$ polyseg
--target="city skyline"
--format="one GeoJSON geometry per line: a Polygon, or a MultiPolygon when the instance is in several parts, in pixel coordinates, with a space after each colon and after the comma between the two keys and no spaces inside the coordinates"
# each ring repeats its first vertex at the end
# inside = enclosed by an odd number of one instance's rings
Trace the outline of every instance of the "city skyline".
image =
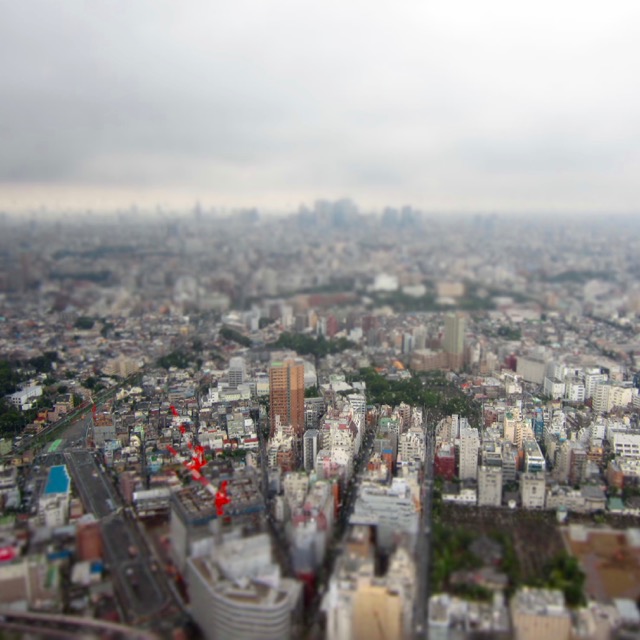
{"type": "Polygon", "coordinates": [[[464,1],[438,5],[408,3],[400,8],[385,1],[364,4],[331,2],[304,8],[287,0],[266,7],[251,0],[233,5],[138,3],[119,13],[102,0],[87,7],[73,0],[63,10],[38,0],[28,4],[5,3],[0,31],[0,66],[4,79],[0,115],[4,142],[0,155],[0,209],[7,211],[80,209],[98,211],[132,206],[185,208],[197,201],[216,207],[254,206],[271,211],[295,210],[301,202],[350,196],[368,210],[405,202],[426,211],[591,213],[634,212],[638,202],[638,97],[631,80],[637,72],[639,7],[627,1],[603,8],[599,3],[540,3],[527,9],[499,0],[479,5],[464,1]]]}

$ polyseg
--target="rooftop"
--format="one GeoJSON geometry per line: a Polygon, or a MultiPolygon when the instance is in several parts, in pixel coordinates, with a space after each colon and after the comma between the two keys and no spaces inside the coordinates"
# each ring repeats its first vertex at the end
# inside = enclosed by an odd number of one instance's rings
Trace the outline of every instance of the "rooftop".
{"type": "Polygon", "coordinates": [[[44,492],[45,495],[68,493],[70,485],[70,477],[67,470],[66,465],[58,465],[50,468],[48,477],[44,492]]]}

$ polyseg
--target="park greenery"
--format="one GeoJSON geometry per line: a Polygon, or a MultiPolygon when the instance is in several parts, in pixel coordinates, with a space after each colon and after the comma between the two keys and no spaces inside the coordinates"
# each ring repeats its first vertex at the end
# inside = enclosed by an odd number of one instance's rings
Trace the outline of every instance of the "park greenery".
{"type": "Polygon", "coordinates": [[[82,330],[90,330],[94,327],[95,323],[95,319],[87,316],[79,316],[76,320],[74,324],[74,328],[82,330]]]}
{"type": "Polygon", "coordinates": [[[227,326],[223,326],[220,330],[219,334],[223,339],[234,342],[242,346],[247,347],[251,347],[252,343],[251,339],[238,331],[227,326]]]}
{"type": "MultiPolygon", "coordinates": [[[[461,526],[455,526],[443,519],[443,478],[435,478],[432,494],[432,550],[431,577],[435,591],[446,590],[461,597],[477,600],[489,601],[493,592],[483,587],[472,583],[453,584],[449,578],[457,571],[469,571],[483,567],[486,563],[485,559],[477,556],[472,550],[472,543],[480,536],[480,532],[461,526]]],[[[508,577],[507,595],[511,595],[521,582],[519,564],[511,536],[498,528],[488,533],[488,537],[500,546],[501,556],[496,569],[508,577]]]]}
{"type": "Polygon", "coordinates": [[[454,386],[439,376],[422,376],[414,373],[410,378],[396,379],[389,379],[372,368],[362,368],[356,378],[366,383],[368,402],[372,404],[386,404],[394,406],[403,402],[415,406],[423,406],[427,409],[434,409],[445,415],[456,414],[469,419],[472,423],[478,420],[479,408],[474,401],[457,390],[454,386]]]}
{"type": "Polygon", "coordinates": [[[344,337],[328,340],[323,336],[314,337],[306,334],[296,334],[285,332],[280,335],[276,341],[267,345],[271,348],[278,349],[290,349],[295,351],[300,355],[312,355],[317,358],[321,358],[331,354],[336,354],[356,346],[353,342],[344,337]]]}
{"type": "Polygon", "coordinates": [[[559,590],[563,592],[567,605],[574,607],[583,606],[586,602],[584,594],[584,585],[586,577],[579,564],[578,560],[566,552],[563,552],[553,557],[545,566],[544,572],[545,578],[537,581],[533,586],[559,590]]]}
{"type": "Polygon", "coordinates": [[[191,359],[187,353],[187,352],[181,349],[177,349],[161,357],[156,361],[159,367],[169,370],[172,367],[180,369],[187,369],[191,364],[191,359]]]}
{"type": "Polygon", "coordinates": [[[82,383],[84,387],[92,391],[98,392],[106,388],[104,384],[100,380],[97,376],[89,376],[82,383]]]}
{"type": "Polygon", "coordinates": [[[36,418],[38,410],[46,406],[50,406],[51,400],[58,392],[54,387],[56,380],[51,375],[53,368],[53,363],[59,359],[56,351],[48,351],[27,360],[0,360],[0,434],[5,435],[15,435],[36,418]],[[17,391],[22,383],[26,383],[30,379],[37,374],[48,374],[43,383],[44,387],[43,395],[37,398],[32,409],[24,412],[12,405],[5,397],[17,391]]]}
{"type": "Polygon", "coordinates": [[[518,328],[512,327],[505,325],[501,325],[497,330],[497,335],[508,340],[513,341],[518,341],[522,339],[521,330],[518,328]]]}
{"type": "Polygon", "coordinates": [[[452,528],[445,525],[440,521],[434,521],[432,528],[433,543],[432,572],[433,587],[435,592],[444,591],[449,585],[449,578],[454,571],[476,569],[482,567],[482,561],[471,552],[470,547],[474,537],[470,531],[460,528],[452,528]]]}

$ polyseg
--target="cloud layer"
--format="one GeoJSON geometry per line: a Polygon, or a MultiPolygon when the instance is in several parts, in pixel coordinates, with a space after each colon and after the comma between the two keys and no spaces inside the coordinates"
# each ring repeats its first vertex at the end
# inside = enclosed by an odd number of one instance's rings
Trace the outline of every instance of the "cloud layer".
{"type": "Polygon", "coordinates": [[[237,0],[232,3],[172,0],[29,2],[0,1],[0,205],[7,207],[43,202],[92,206],[133,202],[191,203],[197,198],[214,205],[254,204],[272,208],[292,206],[301,200],[348,195],[368,206],[407,202],[426,209],[530,211],[629,211],[637,208],[640,191],[640,92],[636,89],[640,68],[640,4],[633,2],[547,1],[525,4],[505,0],[434,2],[424,0],[302,3],[297,0],[237,0]]]}

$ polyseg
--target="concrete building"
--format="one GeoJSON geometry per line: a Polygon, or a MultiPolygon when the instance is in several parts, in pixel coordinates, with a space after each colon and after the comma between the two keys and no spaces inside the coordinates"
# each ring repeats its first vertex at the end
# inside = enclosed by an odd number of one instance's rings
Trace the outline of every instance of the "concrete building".
{"type": "Polygon", "coordinates": [[[6,396],[8,402],[17,408],[23,411],[31,409],[34,403],[35,399],[43,395],[43,391],[42,386],[37,385],[33,385],[24,388],[16,392],[6,396]]]}
{"type": "Polygon", "coordinates": [[[93,419],[93,436],[96,446],[101,447],[109,440],[116,440],[116,427],[114,418],[111,414],[105,413],[97,413],[93,419]]]}
{"type": "Polygon", "coordinates": [[[592,397],[595,391],[596,385],[604,382],[608,380],[608,375],[598,370],[600,369],[588,372],[585,373],[585,399],[593,398],[592,397]]]}
{"type": "Polygon", "coordinates": [[[520,494],[522,507],[526,509],[544,509],[545,505],[546,491],[546,483],[544,473],[532,473],[523,473],[520,478],[520,494]]]}
{"type": "Polygon", "coordinates": [[[304,403],[305,415],[305,431],[309,429],[317,429],[321,418],[325,414],[326,408],[324,398],[320,397],[316,397],[312,398],[306,398],[304,403]]]}
{"type": "Polygon", "coordinates": [[[300,359],[272,362],[269,371],[270,417],[270,432],[272,436],[275,432],[277,418],[284,425],[293,427],[295,437],[302,438],[305,420],[304,407],[304,362],[300,359]]]}
{"type": "Polygon", "coordinates": [[[391,486],[382,486],[377,483],[364,480],[360,485],[353,512],[349,522],[354,525],[366,525],[376,527],[377,545],[388,552],[397,546],[399,537],[404,536],[410,541],[412,546],[418,531],[420,512],[419,491],[417,485],[412,487],[405,479],[393,478],[391,486]]]}
{"type": "Polygon", "coordinates": [[[546,365],[544,361],[536,358],[521,356],[517,357],[516,373],[526,382],[542,385],[546,370],[546,365]]]}
{"type": "Polygon", "coordinates": [[[633,399],[637,394],[638,390],[630,385],[625,385],[617,384],[611,381],[597,383],[593,395],[593,410],[598,413],[608,413],[614,410],[615,408],[626,407],[632,403],[633,399]]]}
{"type": "Polygon", "coordinates": [[[543,393],[550,398],[555,400],[563,398],[565,394],[565,383],[562,381],[556,378],[545,377],[543,383],[543,393]]]}
{"type": "Polygon", "coordinates": [[[316,429],[310,429],[305,431],[303,439],[303,460],[304,470],[308,472],[312,471],[315,467],[315,462],[317,454],[319,450],[319,431],[316,429]]]}
{"type": "Polygon", "coordinates": [[[465,319],[463,315],[459,313],[448,314],[445,319],[445,326],[443,346],[448,358],[448,367],[454,370],[460,370],[464,365],[464,349],[465,327],[465,319]]]}
{"type": "Polygon", "coordinates": [[[67,524],[69,515],[70,489],[70,477],[66,465],[58,465],[50,468],[46,484],[38,504],[38,513],[40,521],[45,527],[58,527],[67,524]]]}
{"type": "Polygon", "coordinates": [[[314,483],[303,497],[301,503],[292,510],[291,518],[286,530],[290,546],[289,551],[294,572],[300,578],[315,574],[323,560],[332,534],[336,509],[335,498],[335,484],[319,480],[314,483]]]}
{"type": "Polygon", "coordinates": [[[429,349],[416,349],[411,353],[410,368],[415,371],[427,371],[445,369],[448,367],[449,359],[448,354],[444,351],[437,351],[429,349]]]}
{"type": "Polygon", "coordinates": [[[614,430],[611,438],[613,450],[616,456],[623,456],[627,458],[640,458],[640,432],[636,431],[628,431],[614,430]]]}
{"type": "Polygon", "coordinates": [[[271,469],[279,468],[282,473],[294,471],[297,467],[297,451],[293,428],[289,426],[280,425],[279,415],[276,419],[276,425],[267,445],[267,454],[268,464],[271,469]]]}
{"type": "Polygon", "coordinates": [[[188,558],[194,553],[200,542],[211,537],[210,523],[217,517],[214,496],[200,485],[193,485],[173,493],[171,498],[170,529],[171,553],[174,561],[181,572],[185,570],[188,558]]]}
{"type": "Polygon", "coordinates": [[[373,552],[367,527],[354,527],[351,531],[346,552],[341,555],[337,561],[321,606],[327,617],[325,640],[385,640],[391,638],[399,640],[408,640],[413,637],[411,628],[415,591],[415,564],[410,554],[401,546],[391,556],[387,573],[381,576],[375,574],[373,552]],[[355,536],[361,540],[355,541],[355,536]]]}
{"type": "Polygon", "coordinates": [[[497,466],[502,467],[503,456],[502,453],[502,448],[499,442],[488,439],[482,443],[480,451],[480,464],[487,466],[497,466]]]}
{"type": "Polygon", "coordinates": [[[234,357],[230,359],[227,377],[229,386],[235,388],[244,383],[246,379],[246,367],[244,358],[240,357],[234,357]]]}
{"type": "Polygon", "coordinates": [[[25,558],[12,562],[6,562],[0,563],[0,604],[21,610],[61,613],[63,604],[62,595],[62,582],[59,565],[47,562],[45,556],[32,554],[25,558]]]}
{"type": "Polygon", "coordinates": [[[478,430],[470,427],[465,427],[460,430],[459,447],[459,476],[460,480],[476,479],[478,467],[478,454],[480,446],[480,440],[478,430]]]}
{"type": "Polygon", "coordinates": [[[273,559],[270,539],[267,534],[259,534],[241,538],[235,535],[214,545],[211,552],[200,557],[189,558],[187,565],[187,572],[192,614],[206,640],[286,640],[294,637],[294,623],[300,611],[302,587],[300,582],[281,576],[279,566],[273,559]]]}
{"type": "Polygon", "coordinates": [[[456,467],[455,450],[453,445],[448,443],[443,443],[438,448],[435,454],[434,461],[434,473],[436,477],[440,477],[446,480],[451,480],[455,477],[456,467]]]}
{"type": "Polygon", "coordinates": [[[104,373],[111,376],[117,376],[122,378],[126,378],[139,371],[140,369],[139,362],[122,354],[118,357],[108,361],[104,368],[104,373]]]}
{"type": "Polygon", "coordinates": [[[103,552],[102,537],[99,523],[92,514],[86,514],[79,519],[76,526],[76,554],[79,561],[87,561],[102,559],[103,552]]]}
{"type": "Polygon", "coordinates": [[[603,491],[600,487],[589,485],[585,485],[579,489],[575,489],[567,485],[556,485],[547,488],[545,504],[546,509],[551,510],[558,510],[569,511],[579,513],[587,513],[605,510],[606,505],[606,497],[603,491]]]}
{"type": "Polygon", "coordinates": [[[513,636],[511,630],[509,612],[505,604],[504,599],[499,592],[495,594],[491,603],[483,603],[473,602],[452,596],[445,593],[431,595],[429,601],[428,640],[460,640],[468,638],[478,638],[496,640],[512,640],[513,636]]]}
{"type": "Polygon", "coordinates": [[[537,589],[524,587],[518,590],[512,599],[510,605],[512,621],[517,640],[538,640],[545,638],[556,640],[569,640],[571,636],[571,615],[565,605],[563,592],[557,590],[537,589]]]}
{"type": "Polygon", "coordinates": [[[565,393],[564,398],[570,402],[580,403],[584,403],[586,396],[586,391],[584,383],[578,378],[567,378],[565,381],[565,393]]]}
{"type": "Polygon", "coordinates": [[[483,465],[478,467],[478,506],[501,506],[502,498],[502,470],[501,466],[485,466],[483,465]]]}
{"type": "Polygon", "coordinates": [[[544,457],[538,444],[534,439],[528,439],[523,443],[524,457],[524,473],[531,473],[544,472],[546,468],[546,465],[544,457]]]}
{"type": "Polygon", "coordinates": [[[502,458],[503,480],[506,483],[515,481],[517,477],[517,473],[519,469],[519,452],[517,447],[511,442],[502,442],[502,458]]]}
{"type": "Polygon", "coordinates": [[[413,460],[419,460],[424,463],[425,451],[425,431],[420,427],[412,427],[400,435],[398,446],[398,461],[406,462],[413,460]]]}

